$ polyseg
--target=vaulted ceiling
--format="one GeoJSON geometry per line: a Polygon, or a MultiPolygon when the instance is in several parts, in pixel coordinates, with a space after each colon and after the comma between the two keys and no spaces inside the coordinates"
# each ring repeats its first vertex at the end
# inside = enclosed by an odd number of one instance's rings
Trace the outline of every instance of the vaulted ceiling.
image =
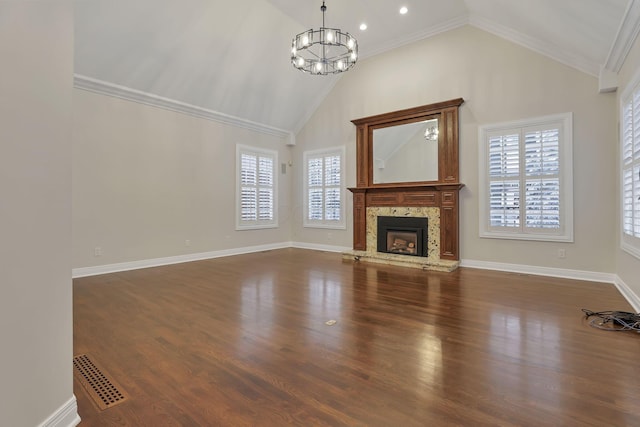
{"type": "MultiPolygon", "coordinates": [[[[193,107],[276,130],[297,131],[304,123],[341,76],[315,76],[302,73],[291,66],[289,57],[292,37],[305,30],[318,27],[322,24],[321,1],[315,0],[77,0],[75,4],[75,70],[77,86],[108,87],[111,91],[132,92],[175,101],[189,108],[193,107]]],[[[327,0],[326,25],[352,33],[358,39],[361,61],[391,49],[464,25],[473,25],[539,52],[596,77],[604,71],[615,74],[619,69],[619,56],[635,33],[628,30],[635,0],[327,0]],[[410,10],[403,16],[397,11],[404,5],[410,10]],[[363,21],[368,27],[364,32],[358,28],[363,21]]]]}

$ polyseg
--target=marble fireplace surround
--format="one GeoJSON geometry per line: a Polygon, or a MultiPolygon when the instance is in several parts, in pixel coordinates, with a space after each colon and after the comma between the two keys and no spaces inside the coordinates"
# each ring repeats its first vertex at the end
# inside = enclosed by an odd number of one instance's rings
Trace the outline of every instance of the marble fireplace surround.
{"type": "MultiPolygon", "coordinates": [[[[428,241],[427,248],[428,260],[433,261],[439,259],[439,210],[435,208],[385,207],[371,207],[367,209],[367,221],[366,238],[367,252],[377,252],[377,240],[378,224],[377,220],[379,216],[394,217],[420,217],[428,219],[428,228],[427,237],[428,241]]],[[[390,253],[380,253],[380,255],[385,255],[390,253]]],[[[407,255],[401,255],[403,259],[407,255]]]]}
{"type": "Polygon", "coordinates": [[[462,184],[453,185],[415,186],[408,188],[366,188],[349,188],[354,194],[354,249],[343,253],[343,259],[350,259],[424,269],[451,272],[460,265],[458,254],[458,191],[462,184]],[[428,255],[423,257],[377,252],[377,220],[378,216],[413,217],[428,217],[428,255]]]}

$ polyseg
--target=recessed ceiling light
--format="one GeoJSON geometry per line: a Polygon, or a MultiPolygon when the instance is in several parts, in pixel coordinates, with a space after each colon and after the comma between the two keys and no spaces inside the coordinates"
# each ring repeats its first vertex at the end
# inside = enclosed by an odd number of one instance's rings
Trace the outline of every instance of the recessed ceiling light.
{"type": "Polygon", "coordinates": [[[359,28],[363,31],[367,29],[367,25],[366,23],[362,23],[359,28]]]}
{"type": "Polygon", "coordinates": [[[399,13],[403,15],[407,13],[408,12],[408,8],[404,6],[400,8],[399,13]]]}

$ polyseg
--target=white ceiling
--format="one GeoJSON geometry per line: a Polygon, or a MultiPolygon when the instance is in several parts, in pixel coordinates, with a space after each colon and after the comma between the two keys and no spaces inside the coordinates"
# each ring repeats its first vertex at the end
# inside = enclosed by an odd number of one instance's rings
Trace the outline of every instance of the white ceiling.
{"type": "MultiPolygon", "coordinates": [[[[279,129],[296,131],[313,112],[340,76],[311,76],[294,69],[289,60],[291,39],[295,34],[322,25],[321,0],[75,0],[75,77],[93,79],[170,99],[225,115],[279,129]]],[[[358,40],[361,59],[467,24],[473,25],[521,44],[597,77],[601,66],[607,65],[621,25],[633,0],[327,0],[326,25],[353,33],[358,40]],[[400,15],[397,10],[403,5],[409,8],[409,14],[400,15]],[[358,29],[363,21],[369,26],[365,32],[358,29]]]]}

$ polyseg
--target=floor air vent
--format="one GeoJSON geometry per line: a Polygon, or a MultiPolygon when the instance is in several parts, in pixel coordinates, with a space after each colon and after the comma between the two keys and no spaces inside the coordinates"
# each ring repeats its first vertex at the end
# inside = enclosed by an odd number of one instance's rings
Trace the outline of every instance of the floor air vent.
{"type": "Polygon", "coordinates": [[[127,397],[122,390],[109,376],[105,371],[101,369],[86,355],[80,355],[73,358],[74,374],[88,394],[101,411],[114,406],[125,401],[127,397]]]}

